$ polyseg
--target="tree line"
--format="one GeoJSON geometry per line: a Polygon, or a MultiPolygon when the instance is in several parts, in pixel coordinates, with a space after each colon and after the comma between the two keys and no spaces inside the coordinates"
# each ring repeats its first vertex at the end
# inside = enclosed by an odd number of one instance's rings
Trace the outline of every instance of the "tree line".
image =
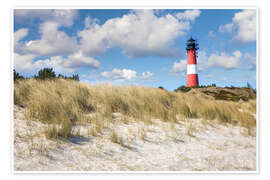
{"type": "Polygon", "coordinates": [[[13,73],[14,82],[18,80],[27,79],[33,78],[39,80],[55,79],[57,78],[68,79],[72,80],[79,81],[79,75],[77,74],[75,74],[71,76],[67,76],[60,74],[56,75],[56,74],[53,70],[53,68],[44,68],[40,70],[39,70],[37,75],[32,76],[34,77],[27,78],[21,75],[17,72],[16,71],[14,68],[13,73]]]}

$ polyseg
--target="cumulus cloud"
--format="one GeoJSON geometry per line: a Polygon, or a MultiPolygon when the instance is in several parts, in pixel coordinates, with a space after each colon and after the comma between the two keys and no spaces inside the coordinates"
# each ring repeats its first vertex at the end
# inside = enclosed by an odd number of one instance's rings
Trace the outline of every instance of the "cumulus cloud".
{"type": "Polygon", "coordinates": [[[209,56],[208,58],[207,54],[205,50],[201,50],[197,52],[199,53],[198,54],[197,63],[198,71],[202,71],[206,69],[207,69],[208,65],[208,60],[209,56]]]}
{"type": "Polygon", "coordinates": [[[35,57],[35,55],[29,54],[23,55],[16,53],[14,53],[14,67],[17,71],[25,73],[30,72],[36,71],[36,67],[33,65],[33,61],[35,57]]]}
{"type": "Polygon", "coordinates": [[[56,22],[60,25],[65,26],[70,26],[73,24],[73,20],[78,16],[78,14],[77,10],[61,10],[41,9],[15,9],[14,12],[15,21],[18,22],[24,22],[22,23],[28,22],[34,19],[39,19],[43,21],[51,21],[56,22]]]}
{"type": "Polygon", "coordinates": [[[171,72],[175,74],[181,73],[186,71],[187,67],[187,61],[185,58],[184,60],[176,61],[174,62],[171,72]]]}
{"type": "Polygon", "coordinates": [[[236,13],[235,14],[232,20],[232,22],[227,24],[223,25],[220,26],[219,29],[221,32],[228,32],[232,34],[233,34],[233,39],[245,43],[256,41],[256,10],[243,10],[243,11],[236,13]]]}
{"type": "Polygon", "coordinates": [[[71,26],[74,20],[78,14],[77,10],[59,10],[39,9],[41,10],[35,9],[15,9],[14,12],[14,18],[15,22],[23,22],[24,24],[34,19],[38,19],[41,20],[41,24],[39,24],[39,32],[42,38],[38,39],[33,39],[26,42],[20,42],[21,39],[28,35],[28,29],[23,28],[18,30],[14,33],[14,52],[22,54],[34,54],[37,56],[62,56],[69,55],[73,53],[77,50],[77,41],[76,37],[69,37],[64,31],[60,31],[59,28],[62,26],[71,26]]]}
{"type": "Polygon", "coordinates": [[[248,42],[257,40],[256,39],[256,10],[245,10],[245,11],[238,13],[236,13],[233,19],[233,22],[237,25],[238,29],[237,35],[236,35],[235,39],[239,40],[243,42],[248,42]]]}
{"type": "Polygon", "coordinates": [[[208,60],[208,66],[211,67],[221,67],[227,69],[233,69],[237,67],[239,62],[239,60],[242,56],[242,53],[239,51],[234,51],[232,56],[229,55],[223,52],[220,55],[215,53],[211,54],[208,60]]]}
{"type": "Polygon", "coordinates": [[[212,38],[216,37],[216,36],[213,30],[212,30],[208,32],[208,36],[212,38]]]}
{"type": "Polygon", "coordinates": [[[57,70],[63,72],[67,72],[71,73],[77,71],[79,68],[84,67],[88,67],[92,69],[94,69],[98,68],[100,64],[99,61],[91,57],[87,57],[80,52],[77,52],[71,55],[66,58],[64,58],[60,56],[55,56],[50,58],[50,59],[43,61],[45,60],[39,61],[41,63],[41,67],[43,63],[45,65],[43,66],[48,66],[53,67],[57,70]]]}
{"type": "Polygon", "coordinates": [[[142,78],[145,79],[149,79],[154,75],[150,72],[143,72],[142,74],[142,78]]]}
{"type": "Polygon", "coordinates": [[[202,11],[198,10],[194,9],[196,10],[187,10],[183,12],[185,13],[177,13],[176,16],[178,19],[183,20],[189,20],[193,21],[198,17],[200,16],[201,12],[202,11]]]}
{"type": "Polygon", "coordinates": [[[57,72],[70,73],[72,73],[78,70],[79,68],[84,67],[88,67],[94,69],[98,68],[100,64],[99,61],[91,57],[87,57],[82,54],[82,52],[78,52],[71,55],[64,58],[65,57],[59,56],[53,56],[49,58],[44,60],[39,59],[34,61],[35,57],[36,56],[31,54],[27,55],[22,55],[15,53],[14,58],[15,69],[22,72],[26,72],[30,71],[35,72],[35,71],[45,67],[50,67],[54,68],[57,72]]]}
{"type": "Polygon", "coordinates": [[[120,79],[127,80],[133,79],[137,77],[137,72],[133,70],[128,69],[124,69],[120,70],[120,69],[115,68],[110,72],[103,72],[102,71],[101,76],[107,79],[118,80],[120,79]]]}
{"type": "MultiPolygon", "coordinates": [[[[41,34],[41,39],[37,40],[29,40],[31,41],[24,43],[26,44],[15,44],[15,45],[20,48],[16,48],[22,50],[26,53],[48,56],[55,56],[60,55],[65,56],[63,55],[68,55],[75,52],[77,49],[77,42],[76,37],[69,37],[65,32],[61,31],[58,30],[59,26],[59,24],[54,22],[46,22],[42,24],[41,24],[39,30],[41,34]]],[[[21,32],[21,29],[17,31],[21,32]]],[[[15,35],[15,37],[17,32],[16,30],[15,35]]]]}
{"type": "Polygon", "coordinates": [[[21,40],[28,35],[28,29],[24,28],[22,28],[20,29],[15,32],[14,33],[14,52],[21,52],[22,54],[22,47],[20,43],[20,39],[21,40]]]}
{"type": "Polygon", "coordinates": [[[89,29],[95,26],[95,23],[96,25],[99,21],[100,20],[96,18],[92,18],[88,16],[88,17],[85,18],[84,22],[85,28],[89,29]]]}
{"type": "MultiPolygon", "coordinates": [[[[216,67],[220,67],[228,70],[231,69],[237,68],[241,62],[242,61],[240,61],[243,56],[241,52],[237,50],[233,52],[233,55],[229,55],[223,52],[221,54],[215,53],[210,54],[210,56],[207,54],[205,50],[200,50],[202,51],[198,51],[197,66],[197,70],[200,72],[204,71],[210,68],[216,67]]],[[[177,75],[184,75],[187,69],[187,59],[181,59],[183,60],[175,61],[170,71],[170,73],[177,75]]],[[[244,56],[244,58],[249,62],[247,63],[251,63],[250,69],[253,71],[254,65],[256,69],[256,58],[255,58],[248,53],[247,52],[244,56]],[[255,66],[254,64],[255,61],[255,66]]]]}
{"type": "Polygon", "coordinates": [[[77,34],[81,38],[80,43],[81,44],[80,48],[86,53],[90,55],[104,53],[109,47],[118,47],[122,48],[124,54],[130,57],[139,56],[148,56],[152,55],[163,56],[174,56],[177,51],[173,47],[174,40],[178,37],[185,35],[190,28],[190,20],[194,20],[198,15],[194,15],[193,11],[184,12],[186,15],[191,13],[190,17],[186,16],[181,18],[182,20],[171,14],[167,14],[160,17],[156,16],[153,10],[135,10],[128,14],[118,18],[114,18],[107,20],[102,26],[89,19],[86,19],[86,28],[77,34]]]}
{"type": "Polygon", "coordinates": [[[39,33],[41,34],[41,38],[37,40],[31,40],[27,42],[21,40],[28,36],[28,29],[23,28],[18,30],[14,33],[14,61],[15,69],[21,72],[25,73],[30,72],[34,73],[38,70],[45,67],[53,67],[56,71],[64,73],[71,73],[77,71],[80,67],[99,68],[99,61],[91,57],[87,56],[81,51],[79,51],[76,37],[70,37],[64,32],[59,30],[59,27],[63,25],[71,25],[72,20],[70,13],[73,13],[70,11],[53,11],[53,17],[47,17],[47,12],[43,11],[40,14],[36,11],[18,11],[17,16],[21,15],[25,15],[24,19],[25,18],[31,15],[38,16],[44,20],[51,20],[41,23],[39,29],[39,33]],[[50,56],[46,59],[39,59],[40,56],[50,56]],[[65,22],[59,22],[58,20],[62,19],[65,22]],[[64,16],[69,16],[65,19],[64,16]]]}
{"type": "Polygon", "coordinates": [[[18,44],[20,40],[24,38],[26,35],[27,37],[28,31],[28,29],[24,28],[22,28],[20,29],[15,32],[14,33],[14,43],[17,44],[18,44]]]}
{"type": "MultiPolygon", "coordinates": [[[[23,28],[14,32],[14,55],[15,68],[24,72],[39,69],[45,67],[52,67],[61,72],[72,72],[76,71],[81,67],[99,68],[99,62],[92,57],[97,54],[103,53],[109,48],[114,47],[118,47],[122,48],[123,53],[129,57],[148,56],[174,56],[179,52],[173,46],[175,39],[186,34],[190,27],[190,21],[194,21],[200,14],[200,10],[188,10],[181,14],[176,14],[156,15],[157,11],[151,10],[135,10],[121,17],[109,19],[104,24],[100,25],[97,19],[93,19],[88,16],[85,20],[85,29],[78,32],[77,37],[70,37],[63,31],[59,29],[63,26],[71,26],[78,13],[76,10],[28,10],[20,9],[14,11],[15,21],[20,22],[25,22],[38,19],[40,20],[39,29],[40,39],[32,39],[27,42],[21,40],[28,36],[28,29],[23,28]],[[50,56],[46,59],[37,59],[41,56],[50,56]],[[81,38],[78,43],[77,38],[81,38]]],[[[102,72],[103,78],[122,79],[132,79],[137,77],[136,71],[125,69],[113,69],[113,72],[102,72]]],[[[146,79],[154,75],[150,72],[143,72],[140,77],[146,79]]]]}
{"type": "Polygon", "coordinates": [[[224,32],[233,33],[234,25],[235,24],[230,23],[229,24],[221,25],[219,26],[219,30],[220,32],[224,32]]]}
{"type": "Polygon", "coordinates": [[[252,70],[256,70],[256,57],[255,57],[249,53],[245,53],[243,59],[244,59],[246,64],[249,64],[249,69],[252,70]]]}

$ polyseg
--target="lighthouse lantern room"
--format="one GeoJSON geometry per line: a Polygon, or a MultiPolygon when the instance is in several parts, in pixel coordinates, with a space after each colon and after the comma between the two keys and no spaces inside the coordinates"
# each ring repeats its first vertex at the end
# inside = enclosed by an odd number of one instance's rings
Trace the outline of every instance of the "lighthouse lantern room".
{"type": "Polygon", "coordinates": [[[192,37],[186,42],[187,47],[186,47],[188,59],[187,68],[187,87],[189,87],[198,86],[199,84],[197,70],[197,56],[198,44],[196,40],[195,41],[192,37]]]}

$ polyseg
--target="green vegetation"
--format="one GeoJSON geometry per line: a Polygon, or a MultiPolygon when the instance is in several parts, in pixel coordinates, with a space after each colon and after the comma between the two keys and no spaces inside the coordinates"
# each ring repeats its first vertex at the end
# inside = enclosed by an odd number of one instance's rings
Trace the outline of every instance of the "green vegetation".
{"type": "MultiPolygon", "coordinates": [[[[69,77],[70,76],[61,75],[63,74],[58,74],[58,76],[56,76],[56,74],[53,70],[53,68],[44,68],[40,70],[39,70],[38,74],[31,78],[33,78],[39,80],[46,80],[50,79],[48,80],[59,79],[68,79],[72,80],[79,81],[79,75],[77,74],[75,74],[69,77]]],[[[21,75],[14,69],[13,72],[14,81],[25,79],[32,79],[30,78],[26,78],[21,75]]]]}
{"type": "Polygon", "coordinates": [[[66,79],[69,79],[77,81],[79,81],[79,75],[77,74],[70,76],[72,77],[65,76],[61,74],[60,75],[59,73],[58,78],[66,79]]]}
{"type": "Polygon", "coordinates": [[[162,86],[157,87],[162,90],[167,90],[162,86]]]}
{"type": "Polygon", "coordinates": [[[191,90],[192,88],[191,87],[187,87],[183,85],[174,90],[176,92],[180,91],[185,93],[191,90]]]}
{"type": "Polygon", "coordinates": [[[247,87],[233,87],[235,86],[227,87],[223,87],[225,88],[220,87],[216,87],[216,85],[214,84],[206,86],[199,86],[191,87],[181,86],[174,91],[177,92],[181,92],[185,93],[189,92],[193,89],[192,93],[200,93],[205,95],[209,97],[212,97],[217,100],[233,101],[237,102],[241,100],[246,101],[250,100],[251,99],[255,99],[256,97],[256,92],[251,86],[248,82],[247,84],[247,87]]]}
{"type": "Polygon", "coordinates": [[[198,88],[203,88],[212,87],[216,87],[216,84],[213,84],[209,85],[204,85],[189,87],[187,87],[183,85],[174,90],[176,92],[180,91],[185,93],[190,91],[191,89],[198,88]]]}
{"type": "MultiPolygon", "coordinates": [[[[241,97],[231,92],[226,91],[222,90],[220,91],[218,92],[220,93],[213,93],[213,94],[215,98],[215,99],[220,100],[225,100],[238,101],[242,98],[241,97]]],[[[248,99],[245,99],[243,96],[243,100],[246,100],[248,99]]]]}
{"type": "Polygon", "coordinates": [[[43,80],[48,79],[52,79],[56,78],[56,75],[52,68],[46,68],[42,69],[39,71],[37,76],[34,77],[37,79],[43,80]]]}
{"type": "Polygon", "coordinates": [[[14,81],[25,79],[24,77],[17,72],[16,72],[15,68],[13,71],[13,75],[14,81]]]}

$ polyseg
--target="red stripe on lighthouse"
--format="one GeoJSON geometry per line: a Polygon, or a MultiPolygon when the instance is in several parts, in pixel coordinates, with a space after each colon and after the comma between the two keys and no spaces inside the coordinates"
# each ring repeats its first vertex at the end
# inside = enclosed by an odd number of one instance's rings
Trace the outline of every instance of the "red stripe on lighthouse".
{"type": "Polygon", "coordinates": [[[193,50],[189,50],[187,51],[188,59],[188,64],[197,64],[196,59],[196,50],[194,49],[195,50],[191,49],[193,50]]]}
{"type": "Polygon", "coordinates": [[[198,79],[198,74],[187,74],[187,87],[197,86],[199,84],[198,79]]]}

